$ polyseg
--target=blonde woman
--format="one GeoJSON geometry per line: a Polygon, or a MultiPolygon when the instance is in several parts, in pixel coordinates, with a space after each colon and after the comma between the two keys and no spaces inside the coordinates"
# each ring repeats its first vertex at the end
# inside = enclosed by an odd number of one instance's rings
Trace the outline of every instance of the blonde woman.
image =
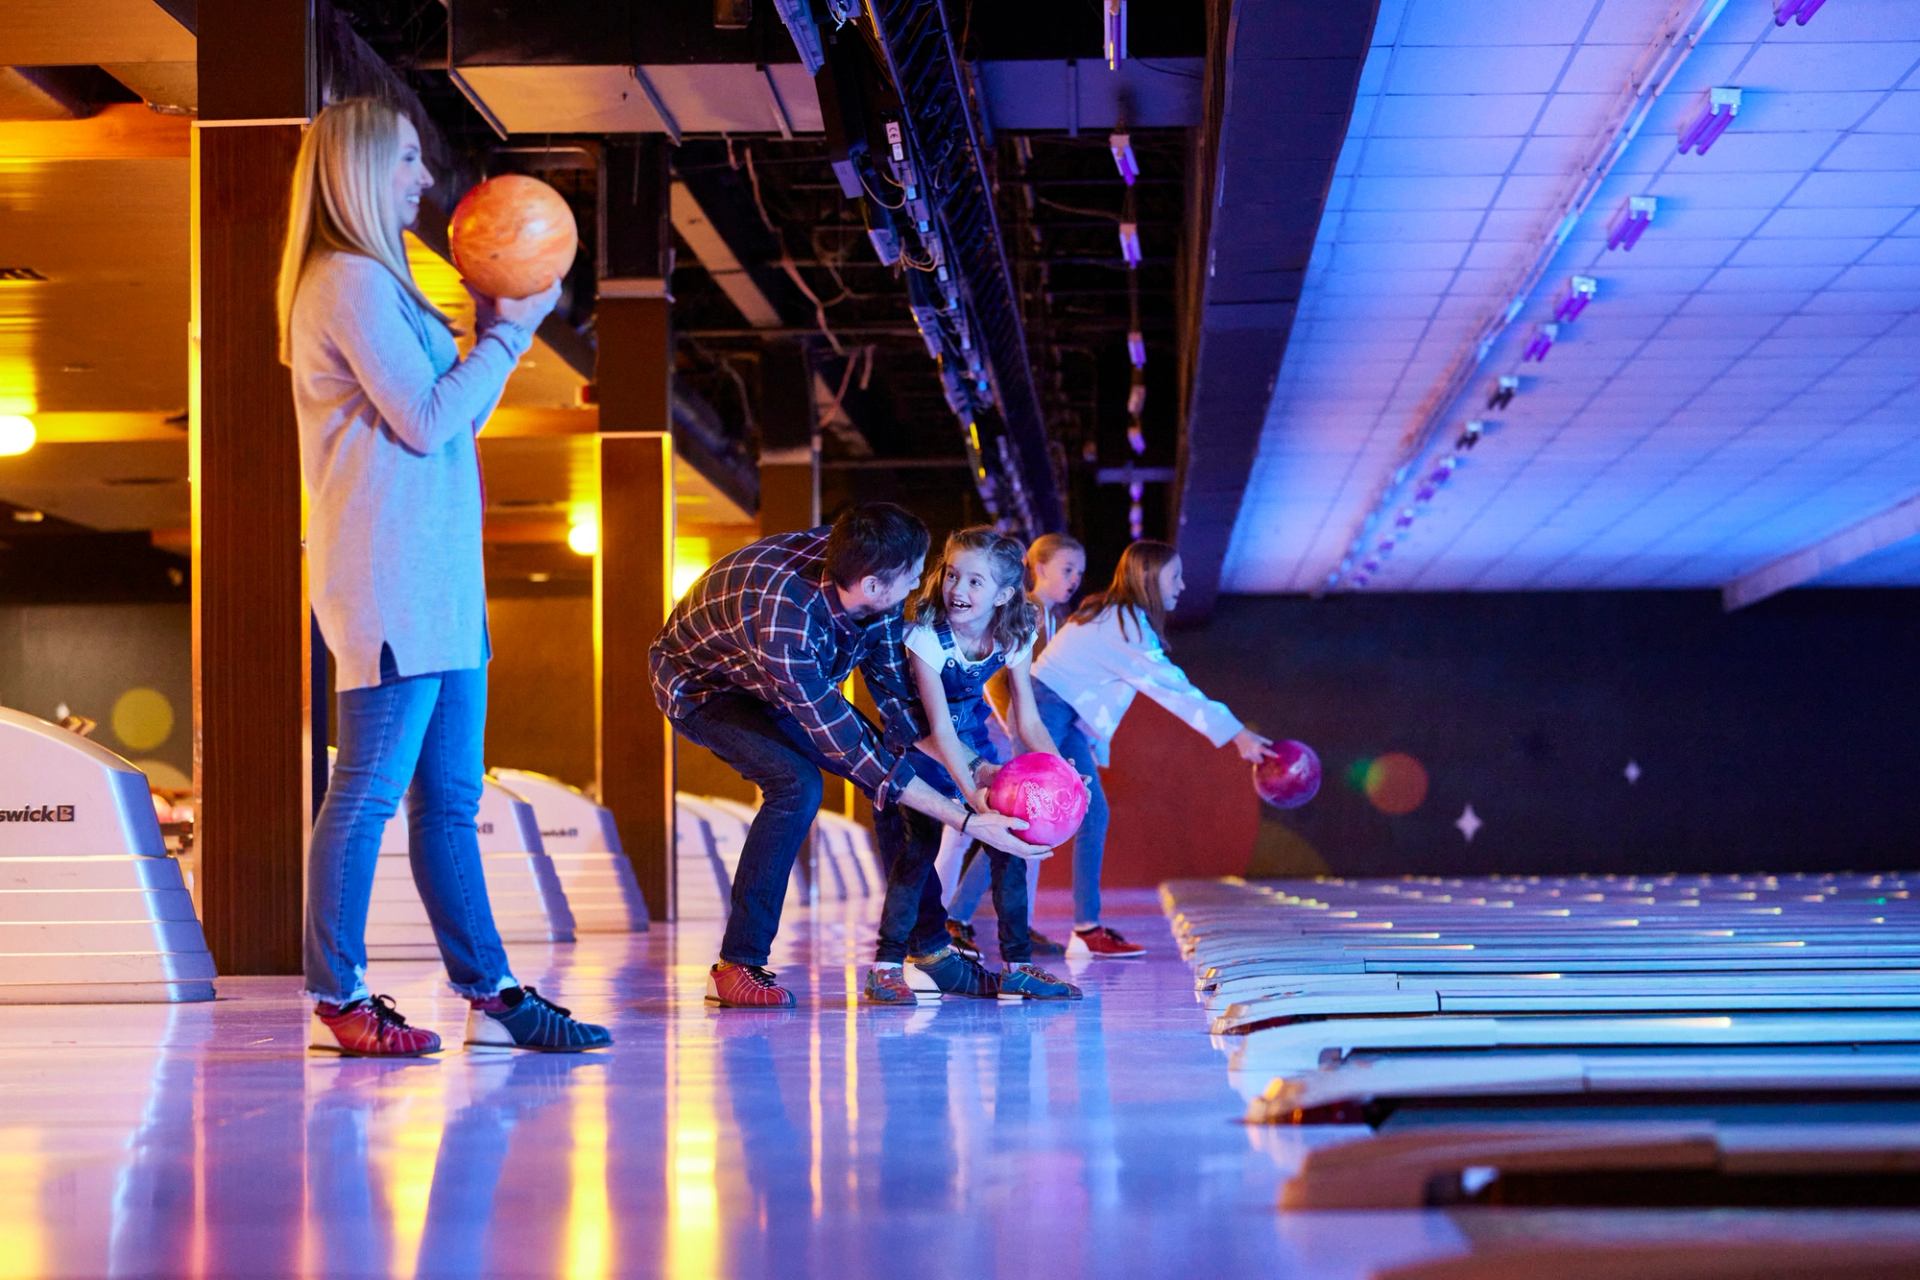
{"type": "Polygon", "coordinates": [[[454,989],[470,1001],[466,1044],[562,1052],[611,1044],[606,1029],[580,1022],[513,978],[492,916],[477,845],[489,647],[482,558],[482,491],[475,438],[558,295],[558,282],[526,300],[476,298],[478,337],[462,360],[449,322],[410,276],[402,238],[432,182],[414,123],[386,103],[360,98],[331,105],[308,128],[296,164],[278,294],[282,360],[290,365],[309,507],[307,551],[312,607],[337,669],[339,749],[328,792],[315,823],[309,854],[304,959],[306,987],[316,1009],[311,1046],[359,1056],[415,1056],[439,1050],[439,1036],[408,1024],[389,997],[371,994],[366,982],[365,926],[382,830],[407,795],[412,869],[454,989]]]}

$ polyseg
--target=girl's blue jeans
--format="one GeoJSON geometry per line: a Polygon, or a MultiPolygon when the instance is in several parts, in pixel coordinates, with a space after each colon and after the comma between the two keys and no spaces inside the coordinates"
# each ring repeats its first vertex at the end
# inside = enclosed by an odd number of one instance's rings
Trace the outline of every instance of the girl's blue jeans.
{"type": "Polygon", "coordinates": [[[1110,815],[1091,741],[1080,725],[1073,707],[1038,678],[1033,681],[1038,713],[1062,755],[1089,780],[1090,800],[1084,820],[1074,839],[1073,866],[1073,895],[1076,927],[1096,925],[1101,919],[1100,878],[1109,826],[1110,815]]]}

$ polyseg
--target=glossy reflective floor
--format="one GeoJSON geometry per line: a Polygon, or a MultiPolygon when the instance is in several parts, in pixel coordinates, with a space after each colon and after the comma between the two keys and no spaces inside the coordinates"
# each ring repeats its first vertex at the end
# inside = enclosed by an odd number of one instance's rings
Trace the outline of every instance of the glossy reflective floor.
{"type": "MultiPolygon", "coordinates": [[[[517,954],[520,976],[616,1029],[613,1053],[580,1057],[467,1056],[455,1043],[440,1058],[391,1064],[308,1055],[297,979],[224,979],[219,1002],[197,1006],[0,1008],[0,1275],[317,1275],[1026,1276],[1363,1276],[1391,1266],[1475,1251],[1492,1231],[1441,1213],[1280,1215],[1273,1205],[1303,1143],[1342,1140],[1353,1130],[1249,1128],[1152,896],[1135,893],[1109,921],[1154,949],[1145,962],[1101,962],[1079,972],[1089,999],[1055,1007],[955,1001],[911,1011],[865,1009],[853,999],[872,935],[866,920],[836,913],[789,917],[774,964],[802,996],[794,1012],[712,1011],[699,999],[717,931],[706,923],[517,954]]],[[[417,1021],[457,1038],[463,1008],[426,964],[387,964],[373,975],[417,1021]]],[[[1043,920],[1065,911],[1049,897],[1043,920]]]]}

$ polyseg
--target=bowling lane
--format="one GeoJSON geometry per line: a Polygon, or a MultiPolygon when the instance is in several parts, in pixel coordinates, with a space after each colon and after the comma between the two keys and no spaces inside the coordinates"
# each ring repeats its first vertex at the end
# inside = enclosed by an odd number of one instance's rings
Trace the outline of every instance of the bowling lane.
{"type": "MultiPolygon", "coordinates": [[[[0,1058],[0,1230],[15,1247],[0,1272],[57,1276],[146,1273],[857,1276],[939,1275],[1164,1276],[1171,1274],[1360,1276],[1377,1267],[1459,1251],[1462,1237],[1440,1214],[1389,1214],[1359,1236],[1348,1219],[1284,1220],[1273,1212],[1288,1159],[1254,1141],[1186,995],[1192,983],[1146,893],[1120,892],[1114,922],[1155,947],[1145,961],[1082,970],[1090,998],[1073,1006],[954,1002],[908,1010],[862,1008],[853,999],[871,941],[871,921],[843,910],[790,913],[773,964],[801,995],[794,1012],[712,1011],[698,997],[719,926],[700,921],[513,951],[521,975],[588,1016],[608,1015],[619,1042],[611,1053],[580,1058],[465,1056],[385,1063],[306,1055],[298,979],[223,979],[216,1003],[135,1010],[82,1007],[12,1009],[0,1058]]],[[[426,963],[388,962],[372,974],[418,1022],[458,1035],[460,1008],[426,963]]],[[[1065,913],[1066,899],[1048,897],[1042,915],[1065,913]]],[[[1358,1131],[1332,1127],[1315,1143],[1358,1131]]]]}
{"type": "Polygon", "coordinates": [[[1252,1123],[1291,1127],[1364,1123],[1377,1132],[1304,1149],[1281,1196],[1286,1208],[1379,1208],[1445,1205],[1864,1205],[1920,1202],[1920,1096],[1920,920],[1905,876],[1756,876],[1541,877],[1380,881],[1178,882],[1162,887],[1177,937],[1196,969],[1195,987],[1252,1123]]]}

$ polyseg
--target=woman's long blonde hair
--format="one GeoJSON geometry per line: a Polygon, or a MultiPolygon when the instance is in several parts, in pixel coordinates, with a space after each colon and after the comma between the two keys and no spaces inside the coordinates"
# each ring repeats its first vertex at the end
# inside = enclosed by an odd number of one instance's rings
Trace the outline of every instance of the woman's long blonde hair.
{"type": "Polygon", "coordinates": [[[995,609],[987,629],[999,650],[1010,656],[1017,653],[1036,635],[1039,612],[1022,590],[1023,552],[1019,542],[998,532],[992,526],[980,525],[959,530],[949,535],[940,561],[931,567],[919,591],[909,603],[906,615],[910,621],[934,627],[944,622],[947,614],[944,585],[947,562],[959,551],[983,551],[988,557],[996,592],[1012,587],[1008,600],[995,609]]]}
{"type": "Polygon", "coordinates": [[[393,201],[391,176],[399,157],[401,114],[392,104],[372,98],[351,98],[326,106],[306,130],[295,164],[290,193],[288,226],[276,292],[281,362],[291,364],[291,314],[303,274],[314,254],[327,251],[356,253],[373,259],[387,268],[424,311],[453,328],[451,320],[430,301],[412,277],[399,227],[401,223],[393,201]]]}
{"type": "Polygon", "coordinates": [[[1134,609],[1144,614],[1156,638],[1164,647],[1166,610],[1158,575],[1178,554],[1176,548],[1165,542],[1142,540],[1132,543],[1123,551],[1107,589],[1084,600],[1071,616],[1072,623],[1090,623],[1112,610],[1118,610],[1123,637],[1128,635],[1134,609]]]}

